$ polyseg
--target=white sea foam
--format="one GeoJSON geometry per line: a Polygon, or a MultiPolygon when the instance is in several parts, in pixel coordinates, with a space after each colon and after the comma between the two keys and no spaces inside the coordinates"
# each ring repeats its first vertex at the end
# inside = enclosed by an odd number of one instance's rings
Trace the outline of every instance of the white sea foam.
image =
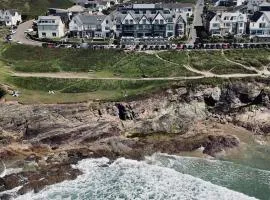
{"type": "Polygon", "coordinates": [[[143,161],[141,162],[121,158],[110,164],[108,158],[102,158],[98,159],[88,159],[80,161],[76,167],[85,173],[72,181],[66,181],[48,187],[37,194],[29,193],[25,195],[18,197],[17,200],[51,200],[49,199],[58,200],[84,200],[88,199],[95,200],[97,199],[104,200],[110,199],[115,200],[125,199],[126,200],[145,200],[149,199],[158,200],[171,199],[192,200],[217,200],[237,200],[256,199],[211,183],[192,176],[180,173],[170,168],[153,165],[150,165],[143,161]]]}

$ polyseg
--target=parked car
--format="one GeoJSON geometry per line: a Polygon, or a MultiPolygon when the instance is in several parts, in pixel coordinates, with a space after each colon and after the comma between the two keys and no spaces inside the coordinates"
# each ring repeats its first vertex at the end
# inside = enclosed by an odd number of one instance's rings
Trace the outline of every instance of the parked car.
{"type": "Polygon", "coordinates": [[[23,32],[26,33],[30,33],[34,31],[32,30],[34,29],[30,28],[25,31],[23,32]]]}

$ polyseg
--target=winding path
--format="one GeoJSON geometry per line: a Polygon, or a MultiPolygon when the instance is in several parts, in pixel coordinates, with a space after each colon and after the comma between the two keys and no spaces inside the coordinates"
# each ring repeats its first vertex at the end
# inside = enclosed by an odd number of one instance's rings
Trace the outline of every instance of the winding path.
{"type": "Polygon", "coordinates": [[[185,65],[181,65],[177,63],[167,60],[161,57],[156,53],[155,54],[156,58],[173,65],[180,66],[191,72],[198,74],[197,76],[188,76],[166,77],[158,77],[142,78],[114,77],[96,77],[95,75],[87,73],[62,72],[52,73],[34,73],[16,72],[12,72],[11,75],[17,77],[29,77],[46,78],[69,79],[76,79],[99,80],[114,80],[137,81],[142,81],[165,80],[189,80],[207,78],[215,77],[218,78],[233,78],[256,77],[269,77],[270,73],[265,65],[264,70],[259,70],[253,67],[249,67],[237,62],[231,60],[226,57],[222,50],[222,55],[225,61],[238,65],[248,70],[255,72],[256,73],[250,74],[241,73],[229,74],[216,74],[211,72],[211,70],[207,71],[201,71],[192,67],[189,63],[190,62],[189,53],[187,52],[188,59],[188,63],[185,65]]]}

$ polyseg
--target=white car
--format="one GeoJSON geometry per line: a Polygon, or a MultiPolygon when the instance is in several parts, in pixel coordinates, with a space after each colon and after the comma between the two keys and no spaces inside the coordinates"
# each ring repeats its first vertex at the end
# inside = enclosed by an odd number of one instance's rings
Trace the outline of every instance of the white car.
{"type": "Polygon", "coordinates": [[[33,32],[33,29],[31,28],[29,29],[28,29],[23,33],[28,33],[33,32]]]}

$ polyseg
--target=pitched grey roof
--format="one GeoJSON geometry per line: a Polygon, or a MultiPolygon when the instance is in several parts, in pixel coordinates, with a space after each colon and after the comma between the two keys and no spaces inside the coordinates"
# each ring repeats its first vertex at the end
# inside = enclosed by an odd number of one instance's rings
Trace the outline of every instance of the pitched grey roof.
{"type": "Polygon", "coordinates": [[[165,8],[171,9],[176,8],[181,8],[192,7],[195,5],[191,3],[165,3],[167,4],[162,4],[162,7],[165,8]]]}
{"type": "Polygon", "coordinates": [[[72,19],[75,20],[77,24],[85,25],[86,24],[94,25],[98,25],[102,23],[105,19],[107,17],[104,15],[85,15],[87,14],[83,15],[79,14],[80,15],[77,15],[72,19]]]}

